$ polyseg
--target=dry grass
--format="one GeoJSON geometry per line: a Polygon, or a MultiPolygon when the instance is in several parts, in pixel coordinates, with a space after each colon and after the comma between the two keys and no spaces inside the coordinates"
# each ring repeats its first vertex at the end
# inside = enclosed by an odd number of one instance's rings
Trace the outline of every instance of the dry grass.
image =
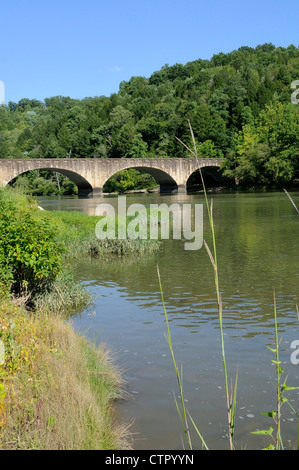
{"type": "MultiPolygon", "coordinates": [[[[109,449],[129,449],[129,426],[117,424],[113,410],[113,402],[122,397],[123,381],[120,371],[116,368],[107,349],[103,346],[96,348],[84,338],[77,335],[70,324],[65,323],[61,318],[47,315],[31,316],[24,325],[24,313],[18,313],[19,308],[14,305],[11,309],[14,324],[20,321],[20,331],[13,340],[16,344],[13,347],[23,350],[23,356],[17,365],[17,369],[6,373],[3,378],[6,392],[5,403],[6,424],[0,430],[0,445],[2,449],[76,450],[109,449]]],[[[7,320],[5,333],[9,336],[9,329],[12,323],[7,320]]]]}

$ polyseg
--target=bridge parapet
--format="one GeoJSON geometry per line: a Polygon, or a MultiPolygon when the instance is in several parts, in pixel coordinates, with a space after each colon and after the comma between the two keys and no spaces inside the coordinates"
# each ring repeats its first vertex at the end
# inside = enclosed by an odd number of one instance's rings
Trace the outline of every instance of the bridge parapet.
{"type": "Polygon", "coordinates": [[[161,192],[186,192],[186,186],[190,175],[200,168],[209,167],[219,167],[224,159],[208,158],[197,159],[193,158],[152,158],[136,159],[132,158],[108,159],[80,159],[63,158],[59,159],[4,159],[0,160],[0,184],[5,185],[21,174],[33,170],[50,170],[58,172],[67,176],[78,186],[79,191],[79,195],[102,194],[104,185],[109,178],[119,171],[131,168],[135,168],[148,173],[152,175],[160,184],[161,192]]]}

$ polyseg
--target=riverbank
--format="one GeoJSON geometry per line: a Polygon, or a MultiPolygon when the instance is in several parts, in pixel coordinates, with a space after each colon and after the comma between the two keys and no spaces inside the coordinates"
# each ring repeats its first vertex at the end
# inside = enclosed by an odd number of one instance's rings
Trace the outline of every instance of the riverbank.
{"type": "Polygon", "coordinates": [[[0,429],[0,448],[8,450],[92,450],[125,449],[129,447],[130,438],[129,429],[124,425],[118,423],[114,414],[113,403],[124,396],[123,388],[124,382],[121,371],[117,368],[108,350],[102,345],[98,347],[93,346],[84,338],[75,333],[71,325],[59,315],[48,314],[44,312],[28,312],[23,305],[17,305],[13,302],[1,301],[0,306],[0,336],[5,348],[5,362],[2,366],[1,374],[0,429]]]}
{"type": "Polygon", "coordinates": [[[145,241],[112,241],[98,240],[95,235],[95,228],[98,218],[77,212],[49,212],[39,210],[36,201],[14,191],[2,189],[0,193],[0,234],[1,238],[0,257],[0,343],[4,352],[1,362],[0,389],[0,449],[124,449],[130,447],[130,433],[126,425],[119,424],[114,414],[113,402],[124,397],[123,386],[125,380],[105,346],[96,347],[74,331],[69,320],[72,314],[80,311],[91,300],[82,286],[74,281],[71,270],[72,262],[79,257],[100,257],[103,262],[133,253],[138,255],[158,249],[158,245],[145,241]]]}

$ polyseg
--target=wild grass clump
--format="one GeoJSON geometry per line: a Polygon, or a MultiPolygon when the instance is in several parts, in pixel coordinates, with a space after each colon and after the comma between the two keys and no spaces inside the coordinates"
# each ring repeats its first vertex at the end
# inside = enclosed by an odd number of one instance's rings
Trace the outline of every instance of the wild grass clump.
{"type": "Polygon", "coordinates": [[[5,362],[1,366],[1,380],[2,402],[0,392],[0,448],[14,450],[18,449],[25,450],[33,449],[44,450],[85,450],[122,449],[128,447],[128,427],[116,424],[113,412],[114,401],[123,398],[124,381],[121,374],[111,358],[111,353],[103,346],[97,347],[91,344],[83,337],[77,335],[70,324],[64,322],[59,315],[30,314],[24,308],[7,302],[0,304],[0,339],[5,347],[5,362]]]}
{"type": "Polygon", "coordinates": [[[37,311],[45,311],[49,313],[58,314],[65,318],[77,312],[79,312],[90,304],[91,300],[91,296],[88,291],[85,290],[82,285],[74,280],[74,275],[69,271],[63,270],[52,283],[51,288],[35,296],[34,301],[34,309],[37,311]]]}
{"type": "MultiPolygon", "coordinates": [[[[117,257],[132,255],[136,256],[149,254],[157,252],[161,247],[159,240],[125,238],[127,239],[118,239],[118,225],[119,221],[117,217],[115,223],[116,231],[114,239],[99,239],[96,235],[96,226],[101,217],[97,216],[92,216],[76,211],[53,211],[48,214],[54,224],[57,226],[57,240],[65,245],[66,253],[66,257],[72,259],[80,257],[100,257],[119,256],[117,257]]],[[[128,223],[129,219],[125,221],[128,223]]]]}

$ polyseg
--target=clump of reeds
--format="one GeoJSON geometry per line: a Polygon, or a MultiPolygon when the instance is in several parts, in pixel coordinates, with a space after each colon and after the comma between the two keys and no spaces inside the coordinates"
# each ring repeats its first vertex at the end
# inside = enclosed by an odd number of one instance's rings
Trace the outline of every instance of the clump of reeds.
{"type": "MultiPolygon", "coordinates": [[[[100,220],[100,216],[92,216],[76,211],[53,211],[48,213],[49,217],[57,226],[57,239],[65,245],[67,257],[73,259],[81,257],[100,257],[119,256],[145,255],[154,253],[161,249],[161,243],[157,240],[132,238],[122,239],[118,239],[118,221],[117,216],[115,221],[116,231],[114,239],[98,239],[95,232],[97,222],[100,220]]],[[[129,219],[126,222],[128,223],[129,219]]]]}
{"type": "Polygon", "coordinates": [[[91,296],[82,284],[74,280],[72,273],[66,270],[63,270],[52,283],[49,289],[47,289],[35,296],[33,304],[34,309],[38,311],[47,311],[48,313],[59,314],[67,317],[72,314],[80,311],[91,303],[91,296]]]}

